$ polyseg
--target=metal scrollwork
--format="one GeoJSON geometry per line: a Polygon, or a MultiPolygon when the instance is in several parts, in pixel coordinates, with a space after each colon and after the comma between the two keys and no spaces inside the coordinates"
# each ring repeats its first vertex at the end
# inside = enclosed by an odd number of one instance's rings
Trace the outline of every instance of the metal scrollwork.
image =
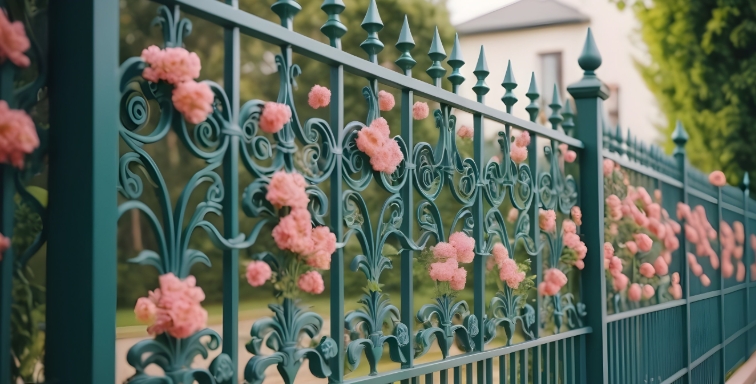
{"type": "Polygon", "coordinates": [[[479,326],[477,317],[470,313],[468,304],[464,301],[457,301],[447,294],[437,298],[435,303],[423,305],[417,313],[417,320],[423,324],[424,328],[416,333],[416,356],[421,356],[428,352],[433,343],[434,339],[437,340],[444,359],[448,357],[450,349],[456,338],[464,351],[472,351],[476,348],[473,339],[479,332],[479,326]],[[451,321],[456,317],[462,318],[462,324],[455,324],[451,321]],[[437,324],[433,324],[433,318],[437,319],[437,324]]]}
{"type": "Polygon", "coordinates": [[[550,171],[542,173],[539,177],[539,193],[541,204],[544,209],[551,209],[558,210],[565,214],[569,213],[571,208],[577,203],[577,184],[572,175],[565,175],[563,165],[563,161],[560,167],[560,163],[558,149],[555,142],[552,141],[551,146],[544,147],[545,156],[550,160],[550,171]]]}
{"type": "Polygon", "coordinates": [[[484,342],[487,343],[493,340],[496,336],[498,327],[504,328],[507,340],[506,345],[510,345],[515,332],[516,325],[518,321],[521,323],[524,334],[530,339],[534,339],[535,311],[532,306],[526,304],[522,306],[520,302],[527,298],[515,294],[513,289],[505,285],[503,289],[494,296],[489,303],[487,315],[483,322],[484,342]]]}

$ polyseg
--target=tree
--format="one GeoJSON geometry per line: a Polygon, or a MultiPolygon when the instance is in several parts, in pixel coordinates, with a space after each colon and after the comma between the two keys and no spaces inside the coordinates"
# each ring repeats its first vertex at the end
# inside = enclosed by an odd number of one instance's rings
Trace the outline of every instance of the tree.
{"type": "MultiPolygon", "coordinates": [[[[752,0],[653,0],[647,1],[628,1],[641,24],[640,32],[651,58],[651,64],[638,66],[648,86],[658,99],[661,108],[668,118],[668,125],[663,128],[667,135],[667,148],[671,149],[674,145],[669,138],[677,119],[682,121],[691,138],[686,148],[692,164],[705,171],[720,169],[725,172],[731,184],[738,185],[745,171],[756,177],[756,163],[753,152],[756,147],[756,47],[756,3],[752,0]]],[[[617,5],[625,6],[625,1],[620,0],[617,5]]]]}

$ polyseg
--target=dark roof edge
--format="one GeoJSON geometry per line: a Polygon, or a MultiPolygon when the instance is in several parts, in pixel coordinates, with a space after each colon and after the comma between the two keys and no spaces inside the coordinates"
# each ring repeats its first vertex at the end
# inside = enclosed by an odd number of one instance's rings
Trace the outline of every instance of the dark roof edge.
{"type": "Polygon", "coordinates": [[[578,24],[590,22],[590,17],[586,17],[582,18],[577,18],[569,20],[561,20],[553,22],[547,22],[516,26],[503,26],[500,28],[493,28],[474,31],[457,31],[460,36],[466,36],[500,32],[505,32],[538,28],[574,24],[578,24]]]}

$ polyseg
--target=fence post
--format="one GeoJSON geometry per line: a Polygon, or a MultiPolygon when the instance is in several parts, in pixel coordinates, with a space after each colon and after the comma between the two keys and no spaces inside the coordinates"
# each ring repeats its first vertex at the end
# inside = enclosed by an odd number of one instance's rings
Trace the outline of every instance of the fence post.
{"type": "MultiPolygon", "coordinates": [[[[687,243],[685,240],[685,228],[683,227],[680,235],[683,239],[680,243],[680,247],[679,252],[684,260],[680,273],[684,284],[684,295],[686,311],[685,336],[686,365],[688,370],[687,375],[690,379],[692,361],[691,357],[690,328],[691,313],[690,302],[690,269],[688,264],[687,251],[687,243]]],[[[682,189],[682,203],[688,205],[688,195],[687,191],[688,177],[685,146],[689,138],[681,122],[678,120],[674,131],[671,137],[676,146],[673,155],[676,160],[681,173],[682,189]]]]}
{"type": "Polygon", "coordinates": [[[577,112],[576,135],[584,144],[582,160],[580,166],[580,189],[582,210],[592,217],[581,228],[588,251],[585,268],[582,275],[584,285],[592,288],[584,291],[583,301],[586,305],[588,313],[587,322],[593,331],[586,336],[585,359],[587,377],[583,378],[586,383],[608,383],[606,304],[606,285],[603,256],[604,231],[603,220],[604,216],[603,167],[602,145],[603,141],[602,116],[603,101],[608,97],[608,89],[597,77],[594,72],[601,64],[601,57],[589,27],[583,50],[577,62],[584,71],[583,79],[567,87],[575,101],[577,112]]]}

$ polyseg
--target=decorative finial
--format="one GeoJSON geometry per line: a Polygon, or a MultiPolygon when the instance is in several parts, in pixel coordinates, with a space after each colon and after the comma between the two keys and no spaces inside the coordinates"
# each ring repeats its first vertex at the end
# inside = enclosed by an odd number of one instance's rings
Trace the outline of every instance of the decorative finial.
{"type": "Polygon", "coordinates": [[[594,71],[601,65],[602,59],[594,39],[590,28],[588,28],[587,35],[581,55],[579,57],[578,62],[581,68],[585,71],[585,75],[595,75],[594,71]]]}
{"type": "Polygon", "coordinates": [[[281,25],[289,30],[293,30],[293,19],[296,14],[302,9],[300,5],[294,0],[279,0],[271,6],[272,11],[278,15],[281,21],[281,25]]]}
{"type": "Polygon", "coordinates": [[[465,79],[463,75],[460,73],[460,69],[465,63],[462,55],[459,41],[458,34],[455,34],[455,40],[452,51],[451,55],[447,61],[452,69],[452,73],[447,77],[453,86],[453,92],[456,93],[458,92],[459,85],[463,83],[465,79]]]}
{"type": "Polygon", "coordinates": [[[504,94],[501,99],[506,106],[507,113],[511,113],[512,107],[518,100],[512,91],[517,87],[517,83],[514,77],[511,65],[511,60],[508,60],[507,68],[505,74],[504,78],[501,84],[502,86],[506,90],[504,94]]]}
{"type": "Polygon", "coordinates": [[[616,151],[616,152],[621,155],[625,153],[623,146],[622,131],[620,125],[618,124],[615,128],[616,151]]]}
{"type": "Polygon", "coordinates": [[[551,108],[552,112],[548,119],[551,123],[554,130],[557,130],[560,122],[562,122],[562,118],[559,112],[562,107],[558,87],[554,83],[552,100],[549,106],[551,108]]]}
{"type": "Polygon", "coordinates": [[[628,157],[631,161],[635,160],[635,158],[639,153],[633,145],[638,143],[634,141],[634,137],[633,137],[630,129],[628,127],[626,138],[627,149],[626,152],[628,156],[628,157]]]}
{"type": "Polygon", "coordinates": [[[368,36],[366,40],[360,44],[360,47],[368,54],[370,62],[377,63],[377,54],[383,50],[384,44],[378,39],[378,32],[383,29],[383,24],[378,11],[377,5],[375,0],[371,0],[366,14],[361,25],[364,30],[368,32],[368,36]]]}
{"type": "Polygon", "coordinates": [[[475,68],[473,72],[477,79],[477,83],[473,86],[473,90],[478,97],[478,101],[481,102],[484,95],[486,95],[490,90],[490,89],[485,82],[486,77],[490,74],[487,65],[484,47],[481,45],[480,51],[477,63],[475,68]]]}
{"type": "Polygon", "coordinates": [[[573,110],[571,106],[571,102],[569,98],[566,98],[564,110],[562,113],[563,120],[562,126],[566,134],[571,135],[575,126],[573,119],[574,115],[573,110]]]}
{"type": "Polygon", "coordinates": [[[330,39],[330,45],[337,48],[341,48],[340,39],[347,31],[346,27],[340,20],[339,14],[340,14],[345,10],[345,6],[342,0],[324,0],[321,9],[328,15],[328,19],[324,25],[320,29],[322,33],[330,39]]]}
{"type": "Polygon", "coordinates": [[[530,100],[530,104],[524,108],[529,113],[530,121],[535,122],[537,118],[540,108],[536,100],[540,97],[536,83],[536,80],[534,72],[532,72],[529,87],[526,96],[530,100]]]}
{"type": "Polygon", "coordinates": [[[438,27],[436,27],[432,43],[428,55],[432,61],[432,65],[425,72],[432,78],[435,85],[440,87],[441,83],[441,78],[445,75],[447,71],[440,63],[447,57],[439,34],[438,27]]]}
{"type": "Polygon", "coordinates": [[[689,139],[689,137],[681,121],[679,119],[676,123],[676,127],[672,134],[671,138],[676,145],[675,154],[680,154],[684,153],[684,148],[686,144],[689,139]]]}
{"type": "Polygon", "coordinates": [[[401,53],[400,57],[395,62],[399,67],[403,69],[406,75],[411,76],[411,69],[416,65],[416,61],[411,57],[410,51],[416,46],[411,33],[406,14],[396,47],[401,53]]]}
{"type": "Polygon", "coordinates": [[[741,183],[741,188],[747,195],[748,193],[750,184],[750,180],[748,172],[745,172],[741,183]]]}

